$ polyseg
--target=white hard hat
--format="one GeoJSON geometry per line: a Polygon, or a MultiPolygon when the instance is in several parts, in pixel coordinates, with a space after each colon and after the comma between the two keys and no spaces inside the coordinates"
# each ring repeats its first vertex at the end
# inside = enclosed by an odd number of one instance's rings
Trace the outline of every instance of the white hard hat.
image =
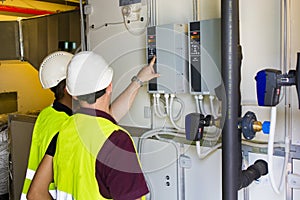
{"type": "Polygon", "coordinates": [[[66,86],[68,93],[73,96],[78,96],[93,93],[101,90],[107,87],[111,83],[113,75],[113,70],[101,56],[91,51],[84,51],[79,53],[74,56],[70,63],[67,71],[66,86]]]}
{"type": "Polygon", "coordinates": [[[57,86],[59,82],[66,78],[66,73],[68,64],[73,56],[73,54],[66,52],[62,51],[58,51],[53,53],[52,53],[45,57],[39,69],[39,77],[42,87],[45,89],[51,88],[57,86]]]}

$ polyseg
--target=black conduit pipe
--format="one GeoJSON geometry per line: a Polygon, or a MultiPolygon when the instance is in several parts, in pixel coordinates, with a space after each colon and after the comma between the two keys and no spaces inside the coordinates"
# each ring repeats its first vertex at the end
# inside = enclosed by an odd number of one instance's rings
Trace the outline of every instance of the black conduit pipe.
{"type": "Polygon", "coordinates": [[[263,175],[266,175],[268,172],[268,166],[266,162],[267,161],[261,160],[256,160],[254,164],[250,166],[245,170],[243,170],[241,176],[240,189],[244,188],[251,184],[254,181],[252,180],[256,180],[259,178],[263,175]]]}
{"type": "Polygon", "coordinates": [[[241,115],[241,96],[240,98],[241,67],[242,53],[239,41],[239,0],[222,0],[221,3],[222,43],[221,47],[222,53],[222,77],[224,85],[224,91],[222,95],[222,124],[224,124],[222,131],[222,200],[238,200],[238,190],[247,186],[255,180],[268,173],[268,168],[267,163],[263,160],[259,160],[245,170],[242,170],[241,132],[238,128],[238,121],[241,115]]]}
{"type": "Polygon", "coordinates": [[[222,131],[222,200],[238,200],[238,192],[240,185],[242,159],[241,150],[241,133],[238,129],[237,124],[240,115],[241,117],[240,94],[240,83],[241,77],[240,73],[241,61],[241,48],[239,42],[239,7],[238,0],[221,0],[221,30],[222,32],[221,37],[222,45],[221,43],[222,59],[222,77],[224,84],[226,96],[222,98],[222,102],[226,102],[222,106],[222,113],[224,124],[222,131]]]}

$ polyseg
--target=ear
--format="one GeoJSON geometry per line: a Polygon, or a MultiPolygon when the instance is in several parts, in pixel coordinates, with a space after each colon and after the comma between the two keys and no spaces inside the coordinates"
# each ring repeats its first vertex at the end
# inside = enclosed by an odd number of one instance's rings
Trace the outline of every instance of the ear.
{"type": "Polygon", "coordinates": [[[112,82],[111,82],[106,89],[106,93],[110,94],[111,92],[112,94],[112,82]]]}
{"type": "Polygon", "coordinates": [[[77,101],[78,101],[78,98],[76,96],[72,96],[72,98],[77,101]]]}
{"type": "Polygon", "coordinates": [[[66,94],[69,95],[68,91],[67,90],[65,86],[64,91],[65,96],[66,94]]]}

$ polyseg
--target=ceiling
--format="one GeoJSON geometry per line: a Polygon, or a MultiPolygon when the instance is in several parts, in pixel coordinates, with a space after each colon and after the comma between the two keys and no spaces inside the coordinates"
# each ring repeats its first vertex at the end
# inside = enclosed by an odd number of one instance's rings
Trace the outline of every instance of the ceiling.
{"type": "Polygon", "coordinates": [[[50,14],[55,13],[78,9],[80,4],[80,0],[0,0],[0,21],[7,21],[16,20],[20,17],[24,18],[29,17],[40,15],[50,14]]]}

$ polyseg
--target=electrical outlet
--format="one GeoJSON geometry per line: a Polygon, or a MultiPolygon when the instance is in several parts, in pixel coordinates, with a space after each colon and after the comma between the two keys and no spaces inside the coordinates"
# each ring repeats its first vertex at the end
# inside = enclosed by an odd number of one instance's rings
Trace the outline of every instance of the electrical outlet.
{"type": "Polygon", "coordinates": [[[192,167],[192,161],[190,157],[185,155],[180,155],[179,159],[180,167],[184,168],[188,168],[188,169],[192,167]]]}

